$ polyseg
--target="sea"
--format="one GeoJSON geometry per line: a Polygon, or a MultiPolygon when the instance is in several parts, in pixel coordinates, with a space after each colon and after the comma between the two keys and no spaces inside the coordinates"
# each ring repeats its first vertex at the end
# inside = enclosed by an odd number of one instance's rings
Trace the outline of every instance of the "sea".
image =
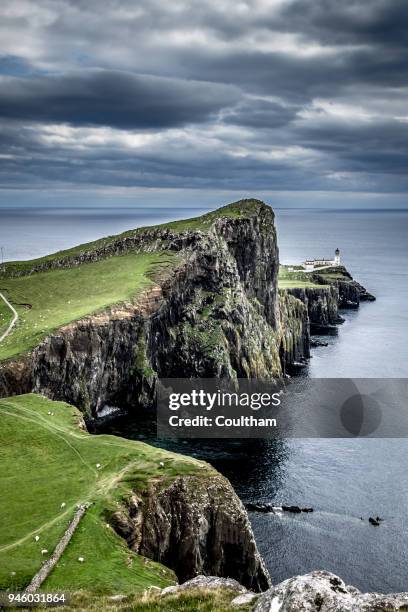
{"type": "MultiPolygon", "coordinates": [[[[243,502],[268,502],[275,506],[294,505],[313,507],[315,512],[308,514],[280,514],[249,512],[250,518],[259,549],[264,558],[274,583],[298,574],[323,569],[333,572],[361,590],[387,592],[408,590],[408,443],[405,430],[399,438],[323,438],[268,440],[194,440],[174,441],[156,440],[155,424],[143,418],[138,423],[123,419],[109,423],[104,430],[138,439],[208,460],[229,479],[243,502]],[[371,526],[366,518],[378,515],[384,519],[379,527],[371,526]]],[[[332,257],[335,249],[340,248],[342,261],[352,275],[377,297],[375,302],[362,304],[359,310],[342,311],[345,323],[339,327],[337,335],[324,337],[329,346],[314,348],[307,370],[301,376],[313,378],[408,378],[408,210],[277,209],[276,215],[281,263],[295,264],[307,258],[332,257]]],[[[135,227],[202,214],[204,209],[154,209],[142,211],[130,208],[102,209],[2,209],[0,213],[0,246],[5,260],[33,258],[80,243],[135,227]]]]}

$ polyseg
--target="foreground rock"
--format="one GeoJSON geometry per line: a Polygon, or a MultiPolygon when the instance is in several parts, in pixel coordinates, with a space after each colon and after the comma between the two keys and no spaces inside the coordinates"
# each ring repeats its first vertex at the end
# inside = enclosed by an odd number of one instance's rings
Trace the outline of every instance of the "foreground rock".
{"type": "Polygon", "coordinates": [[[317,571],[301,576],[297,576],[287,580],[270,589],[259,597],[254,608],[254,612],[389,612],[398,610],[403,606],[408,606],[408,593],[404,593],[392,595],[385,595],[374,593],[362,593],[357,589],[351,586],[346,586],[342,580],[333,574],[325,571],[317,571]]]}
{"type": "Polygon", "coordinates": [[[230,590],[238,594],[246,594],[250,592],[237,581],[231,578],[222,578],[215,576],[208,576],[200,575],[182,584],[167,587],[161,590],[160,595],[163,596],[170,594],[176,593],[176,592],[200,589],[212,590],[221,588],[230,590]]]}
{"type": "Polygon", "coordinates": [[[408,593],[385,595],[374,593],[362,593],[357,589],[351,586],[347,586],[340,578],[333,574],[325,571],[316,571],[305,575],[294,577],[283,582],[259,595],[245,589],[233,580],[218,578],[210,576],[200,576],[181,585],[167,588],[161,591],[160,596],[181,591],[201,589],[205,590],[223,589],[237,593],[230,606],[239,608],[240,605],[251,605],[252,612],[394,612],[404,609],[408,604],[408,593]]]}

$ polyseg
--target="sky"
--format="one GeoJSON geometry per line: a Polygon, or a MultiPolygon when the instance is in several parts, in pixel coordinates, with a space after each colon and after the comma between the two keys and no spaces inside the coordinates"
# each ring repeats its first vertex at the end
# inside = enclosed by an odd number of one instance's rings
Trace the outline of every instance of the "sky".
{"type": "Polygon", "coordinates": [[[174,0],[15,0],[0,4],[0,206],[180,206],[193,207],[221,204],[243,197],[258,196],[281,207],[408,207],[408,1],[402,0],[174,0]]]}

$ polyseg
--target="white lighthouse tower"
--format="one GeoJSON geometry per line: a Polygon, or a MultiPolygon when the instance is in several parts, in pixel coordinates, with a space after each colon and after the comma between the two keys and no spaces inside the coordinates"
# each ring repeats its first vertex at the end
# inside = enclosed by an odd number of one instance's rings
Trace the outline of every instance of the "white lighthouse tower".
{"type": "Polygon", "coordinates": [[[341,263],[340,255],[340,251],[337,247],[335,251],[334,264],[335,266],[339,266],[341,263]]]}

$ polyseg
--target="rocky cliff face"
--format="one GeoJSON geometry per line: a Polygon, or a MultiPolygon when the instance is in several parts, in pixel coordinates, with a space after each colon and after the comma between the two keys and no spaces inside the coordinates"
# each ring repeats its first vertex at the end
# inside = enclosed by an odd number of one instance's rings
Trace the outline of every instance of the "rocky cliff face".
{"type": "Polygon", "coordinates": [[[338,312],[340,300],[339,290],[337,286],[329,286],[302,288],[293,288],[287,289],[287,292],[295,297],[306,305],[310,324],[310,330],[313,333],[326,329],[343,321],[338,312]]]}
{"type": "Polygon", "coordinates": [[[320,284],[325,284],[330,283],[331,286],[337,289],[338,293],[338,304],[339,308],[357,308],[361,301],[374,301],[375,297],[366,290],[367,289],[353,279],[350,274],[344,266],[338,266],[340,267],[323,272],[318,272],[311,275],[312,280],[320,284]],[[332,274],[328,277],[327,273],[332,274]]]}
{"type": "Polygon", "coordinates": [[[206,230],[188,229],[181,232],[157,228],[137,232],[134,236],[111,241],[100,248],[38,265],[47,266],[79,265],[84,262],[132,250],[143,251],[165,249],[179,252],[179,262],[167,277],[161,279],[133,303],[111,308],[98,316],[90,316],[62,328],[43,341],[29,356],[2,365],[0,372],[0,393],[4,395],[34,390],[55,399],[63,399],[76,405],[94,416],[102,406],[111,405],[127,409],[142,404],[151,404],[154,398],[156,377],[259,377],[265,379],[275,379],[282,375],[282,362],[289,363],[300,350],[301,340],[287,341],[290,325],[286,316],[285,340],[281,342],[282,331],[277,284],[279,262],[273,211],[259,201],[244,201],[239,204],[245,214],[238,216],[215,216],[206,230]]]}
{"type": "Polygon", "coordinates": [[[180,580],[184,581],[201,574],[233,577],[251,590],[260,591],[267,589],[270,585],[269,575],[258,552],[246,511],[228,481],[215,472],[213,476],[180,476],[169,484],[153,482],[141,497],[134,496],[121,508],[108,517],[111,524],[120,535],[125,538],[130,548],[173,569],[180,580]]]}
{"type": "Polygon", "coordinates": [[[100,409],[107,405],[127,410],[154,404],[156,377],[179,377],[256,378],[274,380],[304,363],[309,356],[310,332],[319,332],[340,322],[338,307],[357,307],[361,299],[375,299],[342,268],[330,269],[330,275],[321,272],[310,275],[310,280],[321,287],[293,288],[278,292],[277,281],[279,262],[274,216],[271,208],[256,200],[245,200],[210,215],[205,221],[182,229],[167,227],[148,228],[100,241],[73,253],[33,263],[32,268],[10,270],[10,274],[26,274],[54,267],[72,266],[128,252],[172,251],[178,253],[178,262],[169,274],[156,278],[156,284],[130,303],[109,308],[104,313],[87,317],[64,327],[46,338],[31,354],[0,366],[0,396],[36,391],[54,399],[62,399],[79,406],[87,415],[97,416],[100,409]]]}
{"type": "Polygon", "coordinates": [[[306,359],[310,357],[310,328],[307,304],[294,295],[289,291],[284,290],[280,292],[281,339],[280,354],[283,372],[288,373],[295,368],[304,364],[306,359]]]}

